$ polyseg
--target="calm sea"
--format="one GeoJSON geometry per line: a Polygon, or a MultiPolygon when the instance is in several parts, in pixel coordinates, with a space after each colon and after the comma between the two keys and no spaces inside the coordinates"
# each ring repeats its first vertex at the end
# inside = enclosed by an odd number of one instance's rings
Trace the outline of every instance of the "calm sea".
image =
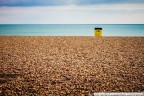
{"type": "Polygon", "coordinates": [[[97,27],[102,27],[103,29],[103,36],[144,36],[144,24],[0,24],[0,35],[8,35],[25,36],[94,36],[94,28],[97,27]]]}

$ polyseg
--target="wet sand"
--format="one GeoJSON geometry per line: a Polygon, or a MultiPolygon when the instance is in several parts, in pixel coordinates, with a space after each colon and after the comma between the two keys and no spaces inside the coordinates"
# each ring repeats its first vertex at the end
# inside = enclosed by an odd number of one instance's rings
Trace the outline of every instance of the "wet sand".
{"type": "Polygon", "coordinates": [[[94,92],[144,92],[144,37],[46,37],[10,36],[0,36],[0,95],[4,95],[21,96],[29,95],[36,96],[38,95],[43,96],[60,96],[93,96],[94,92]]]}

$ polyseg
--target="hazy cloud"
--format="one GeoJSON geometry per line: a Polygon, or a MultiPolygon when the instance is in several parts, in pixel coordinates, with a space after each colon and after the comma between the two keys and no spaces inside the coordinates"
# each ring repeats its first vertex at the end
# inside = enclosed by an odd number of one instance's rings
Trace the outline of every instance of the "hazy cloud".
{"type": "Polygon", "coordinates": [[[89,5],[104,4],[123,4],[138,3],[144,3],[144,0],[0,0],[0,6],[49,6],[64,5],[89,5]]]}
{"type": "Polygon", "coordinates": [[[3,24],[8,23],[17,24],[21,23],[22,24],[143,24],[144,22],[144,18],[143,20],[144,14],[144,4],[102,4],[104,5],[78,6],[58,6],[40,7],[0,7],[0,23],[3,24]]]}

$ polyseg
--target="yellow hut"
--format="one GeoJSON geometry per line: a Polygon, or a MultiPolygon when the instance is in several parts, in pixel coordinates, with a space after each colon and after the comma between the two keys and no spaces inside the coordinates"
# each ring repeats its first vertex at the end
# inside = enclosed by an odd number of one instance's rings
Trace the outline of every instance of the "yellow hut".
{"type": "Polygon", "coordinates": [[[97,36],[102,36],[102,28],[95,28],[94,31],[94,35],[97,36]]]}

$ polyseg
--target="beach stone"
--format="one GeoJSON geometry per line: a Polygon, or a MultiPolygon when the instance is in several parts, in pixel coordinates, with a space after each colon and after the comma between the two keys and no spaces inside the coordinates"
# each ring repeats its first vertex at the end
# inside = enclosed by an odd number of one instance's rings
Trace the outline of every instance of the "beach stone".
{"type": "Polygon", "coordinates": [[[25,96],[29,95],[36,96],[56,96],[60,95],[63,96],[67,95],[72,96],[93,96],[94,92],[142,92],[144,88],[143,76],[144,70],[144,41],[144,37],[102,37],[100,38],[88,36],[80,36],[76,37],[74,36],[66,37],[60,36],[62,37],[40,36],[0,36],[0,95],[5,96],[25,96]]]}

